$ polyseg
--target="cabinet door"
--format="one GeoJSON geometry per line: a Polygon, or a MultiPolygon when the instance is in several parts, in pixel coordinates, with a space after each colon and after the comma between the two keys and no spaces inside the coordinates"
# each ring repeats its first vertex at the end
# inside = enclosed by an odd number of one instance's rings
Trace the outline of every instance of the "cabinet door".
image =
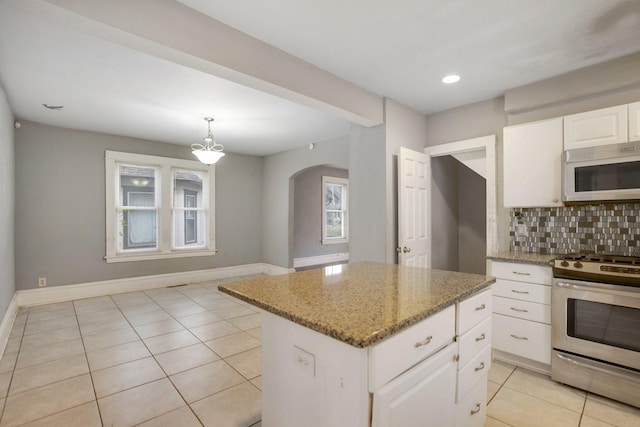
{"type": "Polygon", "coordinates": [[[567,150],[571,149],[628,142],[627,119],[627,104],[572,115],[564,117],[564,149],[567,150]]]}
{"type": "Polygon", "coordinates": [[[629,141],[640,141],[640,101],[635,103],[629,104],[628,108],[629,132],[629,141]]]}
{"type": "Polygon", "coordinates": [[[457,345],[453,343],[389,383],[374,394],[372,427],[388,427],[401,426],[405,427],[420,426],[454,426],[455,413],[456,363],[453,358],[457,351],[457,345]]]}
{"type": "Polygon", "coordinates": [[[505,207],[542,207],[561,206],[561,157],[563,149],[562,135],[563,123],[562,117],[554,119],[514,126],[504,128],[504,155],[503,159],[504,183],[504,189],[503,198],[505,207]]]}

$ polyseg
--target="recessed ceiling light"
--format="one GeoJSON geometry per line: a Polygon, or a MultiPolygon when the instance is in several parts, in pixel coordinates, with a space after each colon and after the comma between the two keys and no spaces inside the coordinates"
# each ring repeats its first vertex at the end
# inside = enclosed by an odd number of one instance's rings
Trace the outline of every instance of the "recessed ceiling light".
{"type": "Polygon", "coordinates": [[[450,84],[458,82],[460,80],[460,76],[458,75],[452,74],[445,76],[442,80],[442,82],[446,84],[450,84]]]}

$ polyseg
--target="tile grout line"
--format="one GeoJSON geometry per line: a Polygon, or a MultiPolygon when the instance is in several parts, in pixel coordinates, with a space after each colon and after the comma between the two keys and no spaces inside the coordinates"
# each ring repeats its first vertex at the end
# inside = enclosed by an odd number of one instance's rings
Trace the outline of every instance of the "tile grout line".
{"type": "Polygon", "coordinates": [[[83,352],[87,366],[88,372],[92,387],[94,396],[94,400],[98,413],[100,420],[101,425],[105,425],[102,418],[102,412],[98,403],[97,393],[96,391],[92,373],[90,365],[88,360],[86,346],[85,348],[84,337],[81,329],[77,311],[76,312],[76,307],[74,302],[75,300],[70,301],[72,304],[81,341],[84,352],[83,352]]]}
{"type": "MultiPolygon", "coordinates": [[[[4,400],[2,407],[0,409],[0,426],[2,423],[2,419],[4,418],[6,406],[9,399],[9,392],[11,389],[11,387],[21,349],[27,322],[30,310],[27,310],[26,318],[23,326],[22,327],[22,333],[20,336],[20,341],[18,349],[11,373],[4,400]]],[[[15,319],[14,324],[11,331],[9,332],[10,336],[15,326],[15,319]]],[[[1,357],[4,358],[4,352],[1,357]]]]}
{"type": "MultiPolygon", "coordinates": [[[[140,341],[145,347],[156,363],[165,375],[165,379],[167,379],[180,397],[201,425],[204,425],[200,419],[190,406],[184,397],[177,388],[166,371],[156,358],[156,354],[154,354],[141,337],[138,332],[127,317],[122,311],[120,307],[110,294],[109,297],[123,316],[134,332],[138,336],[140,341]]],[[[171,412],[176,409],[171,410],[157,415],[149,419],[141,421],[138,425],[154,419],[158,418],[171,412]]],[[[178,321],[151,297],[143,291],[141,291],[173,319],[178,321]]],[[[155,380],[142,384],[138,385],[127,390],[147,384],[159,380],[155,380]]],[[[126,362],[122,364],[130,363],[131,362],[126,362]]],[[[189,332],[193,335],[190,330],[189,332]]],[[[116,392],[115,394],[120,393],[116,392]]],[[[126,390],[122,390],[121,392],[126,390]]]]}

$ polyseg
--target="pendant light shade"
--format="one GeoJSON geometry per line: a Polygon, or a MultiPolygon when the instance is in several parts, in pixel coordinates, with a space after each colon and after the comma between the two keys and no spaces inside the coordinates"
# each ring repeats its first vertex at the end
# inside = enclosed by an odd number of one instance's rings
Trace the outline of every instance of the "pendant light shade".
{"type": "Polygon", "coordinates": [[[226,154],[221,151],[224,149],[223,145],[216,143],[214,136],[212,134],[210,126],[214,119],[210,117],[205,117],[204,120],[208,122],[208,131],[207,136],[203,138],[204,144],[192,144],[192,152],[198,159],[201,163],[209,165],[214,164],[226,154]]]}

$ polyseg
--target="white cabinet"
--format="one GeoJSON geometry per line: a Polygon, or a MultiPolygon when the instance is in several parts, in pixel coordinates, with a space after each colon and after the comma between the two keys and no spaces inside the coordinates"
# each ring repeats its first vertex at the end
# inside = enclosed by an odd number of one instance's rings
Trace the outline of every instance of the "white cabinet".
{"type": "Polygon", "coordinates": [[[629,141],[632,142],[636,141],[640,141],[640,102],[636,102],[628,105],[628,118],[629,124],[628,128],[629,134],[629,141]]]}
{"type": "Polygon", "coordinates": [[[570,115],[564,117],[564,149],[567,150],[571,149],[628,142],[628,122],[627,118],[628,110],[627,104],[570,115]]]}
{"type": "Polygon", "coordinates": [[[455,410],[456,364],[454,356],[457,352],[457,346],[455,342],[448,346],[375,392],[373,398],[374,403],[372,418],[372,426],[376,427],[407,426],[450,426],[455,417],[455,410]]]}
{"type": "Polygon", "coordinates": [[[453,341],[455,336],[455,321],[456,311],[454,306],[450,306],[430,317],[391,337],[370,348],[369,361],[370,391],[374,392],[391,380],[453,341]]]}
{"type": "Polygon", "coordinates": [[[536,265],[491,261],[491,274],[497,278],[494,288],[493,303],[492,345],[496,353],[500,353],[514,363],[543,370],[549,370],[551,351],[551,319],[550,312],[552,273],[551,267],[536,265]],[[535,362],[530,365],[529,361],[535,362]]]}
{"type": "Polygon", "coordinates": [[[563,150],[563,118],[555,118],[548,120],[506,127],[504,129],[504,155],[503,159],[504,183],[504,189],[503,198],[505,207],[542,207],[561,206],[561,158],[563,150]]]}
{"type": "Polygon", "coordinates": [[[458,307],[458,323],[457,340],[459,344],[457,381],[456,392],[456,427],[484,426],[486,418],[486,404],[487,374],[491,366],[491,342],[492,332],[491,321],[492,291],[488,289],[461,302],[458,307]]]}

